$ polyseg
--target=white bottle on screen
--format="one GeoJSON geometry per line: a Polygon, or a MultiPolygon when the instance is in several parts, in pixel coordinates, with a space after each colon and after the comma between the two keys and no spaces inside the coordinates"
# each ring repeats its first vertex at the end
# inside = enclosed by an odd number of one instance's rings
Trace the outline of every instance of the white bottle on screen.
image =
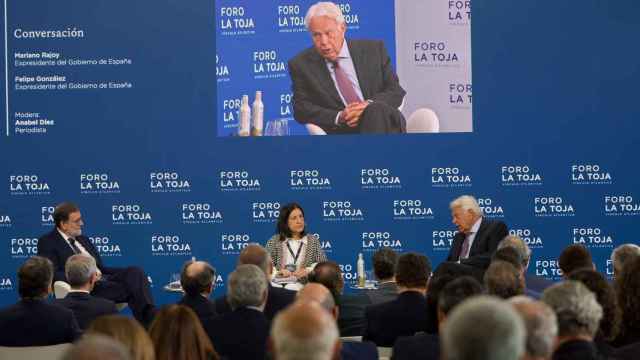
{"type": "Polygon", "coordinates": [[[243,95],[239,112],[239,127],[238,132],[239,136],[249,136],[250,127],[251,109],[250,110],[248,95],[243,95]]]}
{"type": "Polygon", "coordinates": [[[252,136],[262,136],[263,132],[264,116],[264,105],[262,101],[262,91],[256,91],[255,99],[252,105],[252,136]]]}
{"type": "Polygon", "coordinates": [[[362,252],[358,254],[357,267],[358,287],[365,287],[366,278],[365,271],[365,266],[362,252]]]}

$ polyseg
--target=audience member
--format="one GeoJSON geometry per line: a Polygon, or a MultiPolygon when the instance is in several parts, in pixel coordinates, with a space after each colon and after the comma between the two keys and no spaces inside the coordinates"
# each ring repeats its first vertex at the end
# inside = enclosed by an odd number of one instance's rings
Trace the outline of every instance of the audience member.
{"type": "Polygon", "coordinates": [[[290,306],[275,316],[271,332],[271,340],[274,358],[278,360],[329,360],[339,358],[341,344],[337,326],[333,318],[316,302],[299,302],[290,306]]]}
{"type": "Polygon", "coordinates": [[[211,321],[217,316],[216,307],[214,303],[209,299],[214,287],[215,274],[215,270],[209,263],[202,261],[188,261],[183,265],[180,278],[181,286],[184,292],[184,296],[177,304],[188,306],[195,312],[201,322],[204,329],[207,330],[211,321]]]}
{"type": "Polygon", "coordinates": [[[640,257],[640,246],[633,244],[628,243],[619,246],[614,249],[611,255],[611,260],[613,267],[614,277],[619,277],[625,265],[635,258],[640,257]]]}
{"type": "Polygon", "coordinates": [[[20,299],[16,304],[0,311],[0,346],[42,346],[73,342],[81,333],[72,311],[58,305],[46,303],[46,299],[51,290],[53,275],[53,267],[51,261],[43,257],[35,256],[26,260],[20,267],[17,274],[18,282],[18,291],[20,299]]]}
{"type": "Polygon", "coordinates": [[[558,263],[565,279],[567,278],[568,274],[578,269],[586,268],[595,270],[595,267],[593,263],[592,257],[589,251],[585,246],[578,244],[573,244],[566,247],[561,253],[558,260],[558,263]]]}
{"type": "Polygon", "coordinates": [[[636,257],[630,261],[626,262],[616,278],[615,285],[617,295],[618,303],[622,313],[622,324],[620,334],[613,344],[618,347],[640,342],[640,257],[636,257]]]}
{"type": "Polygon", "coordinates": [[[124,346],[114,339],[103,335],[94,334],[84,337],[70,348],[62,358],[64,360],[132,360],[124,346]]]}
{"type": "Polygon", "coordinates": [[[497,260],[491,263],[484,276],[484,284],[488,294],[497,296],[504,299],[519,295],[523,295],[525,286],[521,271],[511,264],[505,261],[497,260]]]}
{"type": "MultiPolygon", "coordinates": [[[[442,279],[448,278],[452,280],[440,291],[437,314],[439,327],[442,328],[450,311],[456,306],[466,300],[474,296],[482,294],[483,288],[481,284],[471,276],[465,276],[454,279],[450,278],[447,274],[439,278],[442,279]]],[[[436,360],[440,359],[440,339],[438,334],[433,334],[422,333],[409,337],[399,337],[395,343],[393,350],[393,360],[414,359],[417,357],[424,360],[436,360]]],[[[428,291],[431,292],[431,284],[428,291]]]]}
{"type": "Polygon", "coordinates": [[[555,313],[549,306],[542,302],[525,296],[516,296],[509,300],[524,322],[526,333],[526,337],[525,354],[521,360],[550,360],[553,354],[554,346],[558,331],[557,320],[555,313]]]}
{"type": "Polygon", "coordinates": [[[233,311],[222,315],[213,321],[207,331],[211,336],[211,340],[217,352],[223,357],[232,360],[264,359],[266,355],[266,348],[269,326],[263,312],[268,295],[268,283],[265,273],[254,264],[239,265],[228,277],[227,288],[227,297],[233,311]]]}
{"type": "Polygon", "coordinates": [[[375,276],[378,281],[377,289],[365,291],[372,305],[393,300],[397,297],[397,285],[395,279],[395,272],[397,260],[397,254],[392,248],[381,248],[374,253],[372,258],[373,270],[375,276]]]}
{"type": "Polygon", "coordinates": [[[371,304],[368,297],[362,293],[350,294],[343,294],[344,284],[341,270],[338,264],[332,261],[325,261],[317,264],[313,271],[309,275],[308,280],[311,282],[320,283],[329,289],[340,309],[338,321],[339,330],[341,336],[360,336],[363,334],[365,325],[365,307],[371,304]]]}
{"type": "MultiPolygon", "coordinates": [[[[324,285],[317,283],[308,283],[304,288],[299,291],[296,300],[298,302],[309,302],[314,301],[321,305],[321,307],[331,314],[335,321],[338,318],[339,310],[331,293],[324,285]]],[[[366,341],[363,342],[345,341],[341,343],[340,359],[345,360],[378,360],[378,355],[377,348],[374,343],[366,341]]]]}
{"type": "Polygon", "coordinates": [[[76,254],[69,258],[65,266],[65,273],[67,281],[71,288],[65,298],[56,300],[57,304],[70,310],[74,313],[81,330],[85,330],[94,319],[100,316],[113,314],[117,313],[117,308],[113,301],[106,299],[92,296],[90,293],[98,279],[96,262],[92,257],[81,254],[76,254]]]}
{"type": "Polygon", "coordinates": [[[97,334],[110,337],[122,344],[128,351],[132,360],[155,360],[155,355],[154,348],[151,339],[145,329],[136,321],[129,317],[118,315],[109,315],[96,318],[87,329],[86,334],[91,335],[97,334]]]}
{"type": "Polygon", "coordinates": [[[150,337],[153,343],[156,356],[156,360],[217,360],[219,358],[195,313],[189,307],[174,304],[163,307],[156,315],[150,327],[149,332],[150,337]]]}
{"type": "Polygon", "coordinates": [[[542,291],[553,284],[553,282],[535,274],[529,274],[527,270],[529,268],[532,251],[523,239],[516,235],[507,235],[498,245],[498,250],[508,247],[514,248],[520,255],[522,259],[527,295],[540,299],[542,291]]]}
{"type": "Polygon", "coordinates": [[[568,280],[549,287],[543,292],[542,301],[551,307],[556,314],[558,325],[558,335],[553,360],[572,360],[576,359],[587,360],[601,358],[593,341],[594,336],[598,330],[599,324],[602,317],[602,308],[598,303],[594,294],[584,285],[578,281],[568,280]]]}
{"type": "Polygon", "coordinates": [[[426,297],[427,284],[431,273],[431,265],[429,260],[426,256],[415,253],[405,253],[399,257],[397,265],[396,278],[399,294],[397,298],[389,302],[368,306],[365,311],[366,325],[363,339],[373,341],[379,346],[391,347],[399,336],[410,336],[420,331],[435,332],[435,329],[426,329],[430,322],[426,297]]]}
{"type": "MultiPolygon", "coordinates": [[[[248,264],[252,264],[258,266],[266,275],[268,279],[268,297],[264,311],[264,315],[270,323],[277,312],[282,310],[294,301],[296,292],[294,291],[282,288],[278,286],[272,286],[271,282],[273,269],[271,257],[265,248],[258,244],[253,243],[246,246],[241,252],[238,258],[237,265],[248,264]]],[[[215,301],[217,313],[221,314],[232,312],[231,307],[225,295],[218,298],[215,301]]]]}
{"type": "Polygon", "coordinates": [[[448,317],[441,332],[441,342],[442,360],[519,360],[524,355],[525,333],[524,325],[520,317],[512,307],[504,301],[497,298],[486,296],[478,296],[463,302],[454,309],[448,317]]]}
{"type": "Polygon", "coordinates": [[[428,307],[428,316],[427,333],[439,333],[438,314],[438,306],[440,291],[450,282],[462,276],[470,276],[474,278],[478,274],[470,269],[472,268],[453,262],[442,262],[436,269],[429,281],[426,298],[428,307]]]}

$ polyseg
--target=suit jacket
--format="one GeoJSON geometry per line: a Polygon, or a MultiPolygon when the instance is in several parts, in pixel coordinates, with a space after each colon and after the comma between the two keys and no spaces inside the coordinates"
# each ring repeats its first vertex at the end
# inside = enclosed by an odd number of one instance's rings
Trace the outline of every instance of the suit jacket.
{"type": "Polygon", "coordinates": [[[44,299],[24,299],[13,305],[0,311],[0,346],[39,346],[54,345],[64,343],[70,343],[77,339],[80,334],[80,330],[72,311],[54,304],[47,303],[44,299]]]}
{"type": "MultiPolygon", "coordinates": [[[[266,304],[263,312],[269,324],[270,324],[277,313],[285,308],[295,300],[296,292],[291,290],[273,286],[269,283],[268,295],[266,304]]],[[[225,295],[217,298],[215,301],[216,310],[218,314],[224,314],[232,312],[231,307],[225,295]]]]}
{"type": "Polygon", "coordinates": [[[183,298],[177,303],[186,306],[192,309],[196,314],[200,320],[203,325],[211,321],[218,316],[215,303],[201,295],[192,296],[187,294],[185,294],[183,298]]]}
{"type": "Polygon", "coordinates": [[[242,360],[261,359],[265,359],[266,353],[266,346],[269,329],[269,326],[263,313],[257,310],[249,308],[239,308],[232,312],[221,315],[212,321],[205,329],[209,335],[215,350],[222,357],[231,360],[237,359],[242,360]]]}
{"type": "MultiPolygon", "coordinates": [[[[498,243],[508,235],[508,231],[507,227],[503,222],[499,221],[490,220],[483,217],[479,228],[470,249],[468,258],[461,261],[461,263],[475,267],[485,269],[488,267],[491,261],[491,257],[496,250],[498,243]]],[[[455,235],[447,260],[450,261],[458,261],[462,248],[463,243],[465,238],[465,234],[460,232],[455,235]]]]}
{"type": "Polygon", "coordinates": [[[368,298],[372,304],[376,304],[390,301],[396,298],[398,294],[397,291],[397,285],[394,280],[394,282],[390,282],[380,283],[377,289],[373,290],[367,290],[365,293],[368,298]]]}
{"type": "Polygon", "coordinates": [[[440,359],[440,347],[439,336],[436,334],[430,334],[422,333],[408,337],[399,337],[393,347],[392,358],[394,360],[409,360],[413,359],[436,360],[440,359]]]}
{"type": "Polygon", "coordinates": [[[636,360],[640,351],[640,342],[636,342],[613,350],[609,357],[610,360],[636,360]]]}
{"type": "MultiPolygon", "coordinates": [[[[349,130],[335,126],[335,121],[337,113],[345,108],[337,90],[325,61],[315,48],[311,47],[303,51],[289,61],[289,70],[292,82],[294,117],[300,123],[312,123],[318,125],[328,133],[341,133],[349,130]]],[[[400,85],[397,77],[392,68],[390,59],[382,41],[365,40],[346,40],[364,99],[384,103],[393,108],[398,108],[402,102],[405,92],[400,85]]]]}
{"type": "MultiPolygon", "coordinates": [[[[64,270],[67,259],[74,254],[74,252],[55,227],[52,231],[40,237],[38,241],[37,250],[37,255],[49,258],[52,261],[54,269],[54,281],[66,281],[65,272],[64,270]]],[[[112,269],[104,266],[97,250],[87,237],[83,236],[79,236],[75,238],[94,258],[98,267],[102,273],[107,274],[112,273],[112,269]]]]}
{"type": "Polygon", "coordinates": [[[553,352],[552,360],[598,360],[605,359],[598,352],[594,343],[592,342],[581,340],[573,340],[564,343],[553,352]]]}
{"type": "Polygon", "coordinates": [[[525,279],[526,287],[532,291],[540,294],[548,287],[554,284],[554,282],[533,274],[525,273],[525,279]]]}
{"type": "Polygon", "coordinates": [[[426,298],[421,293],[414,291],[407,291],[398,295],[395,300],[385,303],[370,306],[366,308],[365,316],[366,320],[366,328],[363,336],[363,340],[369,340],[374,342],[379,346],[389,347],[393,346],[397,338],[401,336],[411,336],[420,331],[424,332],[433,331],[427,327],[431,322],[426,298]]]}
{"type": "Polygon", "coordinates": [[[375,344],[371,342],[359,342],[343,341],[340,356],[341,354],[341,360],[378,360],[378,353],[377,348],[375,344]]]}
{"type": "Polygon", "coordinates": [[[59,305],[72,311],[77,319],[80,329],[85,330],[95,318],[100,316],[114,314],[118,312],[114,301],[92,296],[90,294],[82,292],[69,292],[65,298],[61,299],[57,299],[54,303],[59,305]]]}
{"type": "MultiPolygon", "coordinates": [[[[308,267],[315,263],[327,260],[326,254],[322,248],[319,239],[315,236],[311,234],[307,234],[307,243],[305,251],[305,254],[302,266],[304,267],[308,267]]],[[[275,268],[280,269],[284,268],[282,261],[284,258],[284,253],[286,251],[286,242],[278,240],[280,235],[276,234],[269,239],[265,247],[270,254],[275,268]]]]}
{"type": "Polygon", "coordinates": [[[337,321],[340,333],[340,336],[362,336],[366,327],[365,314],[366,307],[372,304],[369,298],[365,294],[359,293],[351,294],[341,295],[338,301],[339,303],[339,315],[337,321]]]}

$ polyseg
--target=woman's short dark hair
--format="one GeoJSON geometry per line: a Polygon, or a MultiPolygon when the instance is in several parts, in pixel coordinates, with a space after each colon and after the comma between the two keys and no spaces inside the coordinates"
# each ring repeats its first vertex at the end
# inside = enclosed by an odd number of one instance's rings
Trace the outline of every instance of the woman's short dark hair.
{"type": "MultiPolygon", "coordinates": [[[[292,232],[288,225],[288,219],[292,211],[299,208],[304,218],[304,211],[298,203],[293,202],[285,205],[281,207],[280,213],[278,218],[276,230],[279,235],[279,240],[283,241],[292,236],[292,232]]],[[[302,236],[306,235],[306,225],[302,232],[302,236]]]]}

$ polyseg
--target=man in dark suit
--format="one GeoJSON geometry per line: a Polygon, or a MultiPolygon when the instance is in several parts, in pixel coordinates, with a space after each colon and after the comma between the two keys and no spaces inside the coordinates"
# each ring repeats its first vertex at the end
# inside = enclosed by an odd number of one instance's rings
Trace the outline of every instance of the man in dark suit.
{"type": "Polygon", "coordinates": [[[426,256],[415,253],[406,253],[399,257],[397,267],[396,278],[399,294],[395,300],[367,307],[365,312],[366,326],[363,340],[369,340],[375,342],[378,346],[391,347],[399,336],[411,336],[420,331],[434,333],[436,329],[428,329],[428,324],[433,323],[429,318],[428,304],[425,297],[428,282],[431,272],[431,265],[429,260],[426,256]]]}
{"type": "Polygon", "coordinates": [[[69,257],[65,266],[65,272],[67,281],[71,287],[71,289],[64,299],[56,299],[56,303],[72,311],[76,318],[80,327],[84,331],[94,319],[100,316],[113,314],[117,313],[117,309],[113,301],[93,296],[89,294],[97,281],[97,266],[94,258],[79,253],[69,257]]]}
{"type": "Polygon", "coordinates": [[[196,314],[205,328],[207,328],[206,324],[210,323],[217,315],[215,304],[208,299],[213,290],[213,284],[215,276],[215,270],[209,263],[202,261],[188,261],[182,268],[180,281],[184,294],[183,298],[177,303],[190,307],[196,314]]]}
{"type": "Polygon", "coordinates": [[[81,253],[94,258],[98,268],[98,280],[91,295],[108,299],[117,303],[127,302],[132,311],[135,318],[143,324],[149,324],[155,311],[155,307],[147,278],[142,270],[138,267],[117,268],[104,266],[99,254],[89,239],[82,235],[83,220],[79,208],[74,204],[67,201],[56,206],[53,216],[56,228],[38,239],[38,255],[46,257],[52,261],[55,273],[54,281],[65,281],[64,267],[68,258],[74,254],[81,253]]]}
{"type": "MultiPolygon", "coordinates": [[[[248,244],[241,252],[238,258],[238,265],[251,264],[258,266],[265,274],[269,280],[268,287],[268,296],[264,312],[265,316],[270,323],[278,312],[282,310],[294,301],[295,297],[295,291],[290,290],[271,285],[272,271],[273,267],[271,257],[266,249],[258,244],[248,244]]],[[[216,311],[220,314],[231,312],[231,307],[226,296],[221,296],[215,300],[216,311]]]]}
{"type": "Polygon", "coordinates": [[[311,35],[314,46],[303,51],[288,62],[292,83],[294,116],[298,122],[315,124],[330,134],[385,133],[401,133],[406,132],[405,120],[398,108],[402,103],[405,93],[399,84],[398,79],[392,68],[390,59],[382,42],[376,41],[354,40],[345,41],[346,23],[340,8],[332,3],[325,2],[315,4],[309,9],[305,18],[305,23],[311,35]]]}
{"type": "Polygon", "coordinates": [[[376,290],[367,290],[366,294],[372,304],[376,304],[390,301],[396,298],[398,294],[397,285],[395,279],[395,271],[397,260],[397,254],[393,249],[387,248],[381,248],[375,252],[372,258],[373,268],[374,274],[379,282],[376,290]]]}
{"type": "Polygon", "coordinates": [[[228,277],[228,298],[233,311],[222,315],[213,320],[206,330],[210,335],[214,348],[221,357],[232,360],[237,359],[241,360],[266,359],[266,344],[269,331],[269,326],[266,318],[263,313],[268,293],[267,279],[263,271],[255,265],[247,264],[238,266],[228,277]]]}
{"type": "Polygon", "coordinates": [[[507,227],[503,222],[484,219],[482,210],[473,196],[463,195],[451,202],[450,207],[453,223],[458,227],[458,232],[455,236],[448,256],[447,261],[454,261],[471,267],[478,271],[483,271],[490,265],[491,257],[497,248],[498,244],[508,233],[507,227]]]}
{"type": "Polygon", "coordinates": [[[26,260],[24,264],[18,269],[18,277],[20,301],[16,304],[0,311],[0,346],[42,346],[73,342],[81,333],[73,313],[69,310],[54,304],[47,303],[46,299],[51,290],[53,275],[53,269],[51,261],[43,257],[35,256],[26,260]]]}

